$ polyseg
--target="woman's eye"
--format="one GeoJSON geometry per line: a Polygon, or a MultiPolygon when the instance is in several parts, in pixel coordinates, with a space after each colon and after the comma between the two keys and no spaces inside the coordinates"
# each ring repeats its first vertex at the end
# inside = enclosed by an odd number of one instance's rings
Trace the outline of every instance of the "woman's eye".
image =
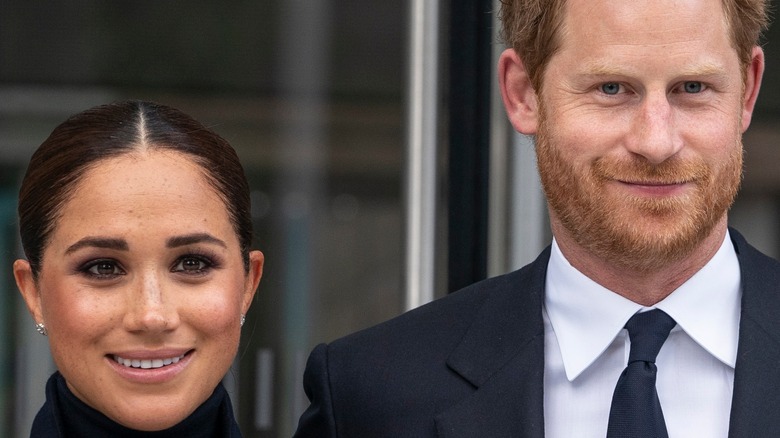
{"type": "Polygon", "coordinates": [[[116,262],[108,260],[99,260],[87,266],[84,270],[86,273],[94,277],[103,278],[107,278],[116,276],[124,274],[124,271],[120,268],[116,262]]]}
{"type": "Polygon", "coordinates": [[[176,263],[172,269],[172,271],[176,272],[193,273],[201,273],[208,269],[212,265],[208,261],[198,257],[191,257],[183,257],[176,263]]]}
{"type": "Polygon", "coordinates": [[[618,83],[605,83],[600,86],[600,91],[608,95],[614,95],[618,94],[621,90],[621,85],[618,83]]]}

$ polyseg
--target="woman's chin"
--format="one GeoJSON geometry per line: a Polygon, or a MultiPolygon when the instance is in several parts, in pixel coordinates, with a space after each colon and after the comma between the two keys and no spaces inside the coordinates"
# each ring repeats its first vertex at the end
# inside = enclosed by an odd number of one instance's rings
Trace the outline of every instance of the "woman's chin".
{"type": "Polygon", "coordinates": [[[148,432],[159,431],[168,429],[180,423],[188,417],[194,410],[188,411],[183,409],[182,404],[163,407],[159,406],[148,406],[141,409],[130,412],[123,410],[116,412],[108,416],[113,420],[119,424],[133,430],[148,432]]]}

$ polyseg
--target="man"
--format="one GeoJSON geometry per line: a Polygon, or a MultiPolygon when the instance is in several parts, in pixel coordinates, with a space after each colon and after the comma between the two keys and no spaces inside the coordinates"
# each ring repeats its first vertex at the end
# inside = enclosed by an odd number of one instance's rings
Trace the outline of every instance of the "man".
{"type": "Polygon", "coordinates": [[[499,60],[499,82],[509,118],[517,131],[535,136],[539,170],[548,202],[554,242],[535,262],[516,272],[480,283],[373,328],[314,349],[303,380],[312,404],[302,417],[297,437],[575,437],[635,436],[762,437],[780,435],[780,371],[780,265],[749,246],[736,231],[727,229],[727,212],[740,184],[742,163],[741,136],[750,123],[764,68],[764,55],[757,42],[767,17],[763,0],[508,0],[502,9],[505,36],[512,45],[499,60]],[[634,359],[633,342],[639,352],[642,335],[629,334],[642,318],[667,321],[653,358],[634,359]],[[638,390],[624,388],[639,373],[652,373],[651,383],[638,390]],[[647,404],[628,410],[636,394],[648,392],[647,404]],[[645,420],[651,424],[645,432],[631,429],[645,420]]]}

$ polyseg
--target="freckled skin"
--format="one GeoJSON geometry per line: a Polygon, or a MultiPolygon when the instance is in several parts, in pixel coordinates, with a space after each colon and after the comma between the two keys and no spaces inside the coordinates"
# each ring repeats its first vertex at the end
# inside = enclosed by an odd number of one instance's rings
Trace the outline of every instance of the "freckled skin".
{"type": "Polygon", "coordinates": [[[504,98],[510,120],[518,131],[537,136],[538,167],[550,206],[551,226],[559,246],[572,264],[597,282],[637,302],[650,305],[660,300],[706,263],[723,241],[727,226],[726,213],[737,192],[741,176],[742,156],[741,136],[750,122],[764,67],[763,51],[756,46],[750,66],[742,66],[733,47],[720,0],[641,0],[621,3],[604,0],[570,0],[567,4],[559,51],[550,58],[540,91],[532,90],[517,53],[508,49],[502,56],[499,67],[504,98]]]}
{"type": "Polygon", "coordinates": [[[247,312],[262,272],[263,256],[258,250],[250,253],[250,272],[245,272],[238,240],[223,202],[202,175],[202,170],[184,155],[174,152],[146,151],[104,160],[87,172],[70,199],[65,204],[44,253],[40,277],[35,284],[25,260],[14,263],[15,276],[35,321],[45,321],[54,362],[78,398],[121,424],[139,430],[159,430],[173,426],[185,418],[209,396],[230,367],[236,353],[240,332],[240,315],[247,312]],[[122,377],[112,368],[110,356],[116,352],[167,349],[191,350],[189,361],[182,371],[169,381],[153,384],[133,382],[122,377]],[[117,239],[127,243],[127,250],[88,246],[69,252],[71,245],[88,236],[117,239]],[[202,242],[171,248],[165,243],[173,236],[205,233],[223,243],[202,242]],[[86,274],[89,265],[94,272],[119,273],[101,279],[86,274]],[[197,273],[182,270],[185,262],[197,264],[197,273]],[[93,260],[110,260],[110,265],[90,265],[93,260]],[[204,255],[214,266],[198,265],[204,255]]]}

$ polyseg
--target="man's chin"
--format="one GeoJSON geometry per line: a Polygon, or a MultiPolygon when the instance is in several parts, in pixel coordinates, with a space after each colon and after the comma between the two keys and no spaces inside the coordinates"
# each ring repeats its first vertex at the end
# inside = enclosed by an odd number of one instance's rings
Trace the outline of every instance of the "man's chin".
{"type": "Polygon", "coordinates": [[[661,213],[656,210],[656,214],[642,215],[633,215],[597,226],[580,236],[575,236],[575,240],[582,246],[606,261],[633,271],[646,272],[653,271],[680,261],[691,255],[711,233],[718,221],[703,221],[699,218],[693,218],[684,213],[680,214],[669,211],[661,213]]]}

